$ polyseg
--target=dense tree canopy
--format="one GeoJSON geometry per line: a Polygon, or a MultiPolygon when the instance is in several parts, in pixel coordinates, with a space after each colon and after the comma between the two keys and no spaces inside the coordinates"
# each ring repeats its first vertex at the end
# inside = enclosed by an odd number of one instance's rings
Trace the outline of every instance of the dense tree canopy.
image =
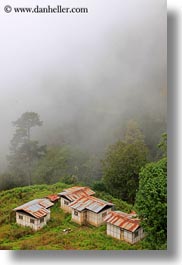
{"type": "Polygon", "coordinates": [[[158,147],[161,151],[163,157],[166,157],[167,155],[167,133],[163,133],[161,139],[160,144],[159,142],[158,147]]]}
{"type": "Polygon", "coordinates": [[[139,185],[139,190],[137,194],[136,201],[136,206],[138,214],[142,221],[142,225],[147,235],[146,239],[146,243],[149,248],[156,249],[164,248],[167,240],[167,158],[164,158],[159,161],[147,164],[140,172],[139,185]]]}
{"type": "Polygon", "coordinates": [[[138,182],[139,172],[142,166],[144,166],[147,160],[147,153],[148,151],[146,146],[144,143],[142,134],[138,127],[136,123],[132,122],[129,125],[126,131],[125,138],[123,141],[117,141],[114,145],[110,146],[108,150],[105,158],[103,161],[103,179],[104,183],[108,190],[111,194],[129,202],[134,204],[137,188],[138,190],[138,182]]]}
{"type": "Polygon", "coordinates": [[[90,184],[93,181],[98,178],[99,166],[98,159],[90,157],[88,154],[82,151],[77,148],[70,147],[69,145],[64,145],[60,146],[53,146],[48,148],[45,156],[40,159],[33,173],[34,178],[36,183],[48,183],[46,184],[54,183],[58,181],[62,181],[69,184],[77,181],[82,182],[86,184],[90,184]]]}

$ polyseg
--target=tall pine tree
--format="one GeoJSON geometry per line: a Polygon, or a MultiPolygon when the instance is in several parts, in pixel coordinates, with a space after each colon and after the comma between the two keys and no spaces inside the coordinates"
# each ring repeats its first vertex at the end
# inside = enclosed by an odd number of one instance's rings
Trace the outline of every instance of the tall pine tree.
{"type": "Polygon", "coordinates": [[[27,184],[31,185],[32,182],[31,175],[33,168],[40,157],[41,158],[45,153],[47,147],[44,146],[39,146],[38,141],[32,140],[31,137],[31,131],[34,127],[43,125],[40,119],[38,114],[34,112],[25,112],[17,120],[12,123],[15,128],[15,132],[11,141],[10,151],[10,155],[8,156],[9,166],[11,173],[18,179],[22,179],[23,184],[27,184]]]}

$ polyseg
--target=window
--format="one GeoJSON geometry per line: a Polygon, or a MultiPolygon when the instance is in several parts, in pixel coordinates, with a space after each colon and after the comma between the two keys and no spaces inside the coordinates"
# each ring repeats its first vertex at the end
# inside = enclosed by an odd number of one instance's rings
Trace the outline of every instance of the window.
{"type": "Polygon", "coordinates": [[[74,215],[77,216],[78,216],[78,211],[74,210],[74,215]]]}
{"type": "Polygon", "coordinates": [[[19,215],[19,219],[23,220],[23,216],[21,215],[19,215]]]}
{"type": "Polygon", "coordinates": [[[69,202],[65,200],[64,199],[64,204],[67,205],[69,204],[69,202]]]}
{"type": "Polygon", "coordinates": [[[43,223],[44,221],[44,217],[40,218],[40,223],[43,223]]]}
{"type": "Polygon", "coordinates": [[[34,219],[30,219],[30,223],[34,224],[34,219]]]}

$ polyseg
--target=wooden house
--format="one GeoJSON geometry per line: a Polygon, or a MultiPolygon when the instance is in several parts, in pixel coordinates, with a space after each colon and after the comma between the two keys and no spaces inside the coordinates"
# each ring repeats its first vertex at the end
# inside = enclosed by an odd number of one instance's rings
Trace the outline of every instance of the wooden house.
{"type": "Polygon", "coordinates": [[[50,200],[43,198],[45,199],[36,199],[22,205],[14,209],[15,212],[16,210],[16,220],[17,224],[24,226],[28,226],[32,228],[34,230],[38,230],[45,226],[50,218],[50,208],[53,204],[50,200]]]}
{"type": "Polygon", "coordinates": [[[132,244],[133,244],[144,238],[144,232],[141,226],[140,225],[140,220],[136,218],[136,214],[129,214],[122,212],[116,211],[112,211],[105,217],[104,221],[105,220],[107,224],[107,235],[116,238],[120,240],[123,240],[132,244]]]}
{"type": "Polygon", "coordinates": [[[66,212],[71,213],[72,211],[72,210],[69,205],[72,202],[84,196],[92,195],[96,193],[95,192],[89,188],[87,187],[76,186],[66,189],[64,189],[63,192],[57,194],[60,196],[60,207],[66,212]]]}
{"type": "Polygon", "coordinates": [[[97,198],[92,196],[84,196],[80,198],[69,204],[72,210],[72,221],[73,221],[81,225],[84,224],[90,224],[95,226],[99,226],[104,223],[104,218],[111,210],[113,206],[113,204],[97,198]]]}

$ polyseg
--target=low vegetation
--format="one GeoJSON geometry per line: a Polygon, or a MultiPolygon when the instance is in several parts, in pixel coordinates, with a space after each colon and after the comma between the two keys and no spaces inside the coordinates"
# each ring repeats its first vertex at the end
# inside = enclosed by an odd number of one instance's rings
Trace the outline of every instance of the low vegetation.
{"type": "MultiPolygon", "coordinates": [[[[26,187],[15,188],[11,190],[1,192],[0,195],[1,199],[0,228],[0,249],[25,250],[33,249],[38,250],[106,250],[138,250],[142,249],[142,243],[140,242],[134,245],[114,239],[106,235],[106,226],[104,225],[98,228],[91,226],[79,226],[71,221],[71,215],[64,213],[60,207],[59,202],[51,208],[51,219],[44,228],[36,232],[28,227],[22,227],[16,224],[15,217],[15,213],[11,210],[15,207],[33,199],[43,197],[49,194],[59,192],[70,186],[63,183],[57,183],[53,185],[38,185],[26,187]],[[64,231],[68,229],[70,231],[64,231]]],[[[98,194],[100,198],[109,200],[115,203],[117,210],[130,211],[131,207],[130,205],[103,192],[99,192],[98,194]]]]}

